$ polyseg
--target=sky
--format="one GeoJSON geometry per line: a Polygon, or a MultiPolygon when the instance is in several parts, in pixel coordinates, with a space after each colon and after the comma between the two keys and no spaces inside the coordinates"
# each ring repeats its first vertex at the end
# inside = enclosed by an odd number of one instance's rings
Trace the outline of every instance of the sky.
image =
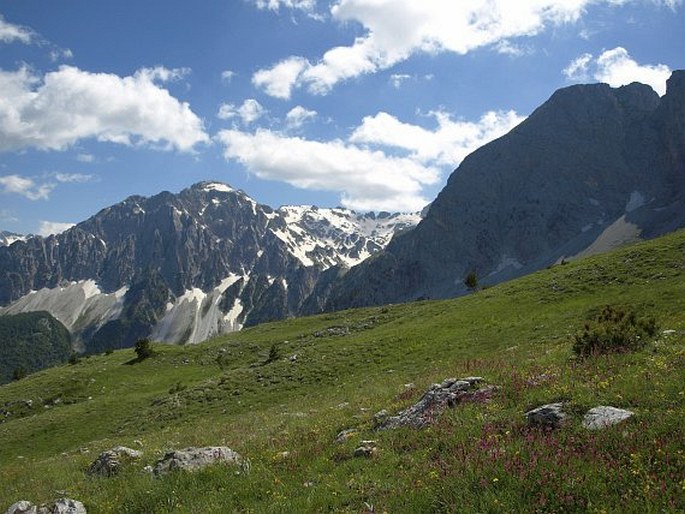
{"type": "Polygon", "coordinates": [[[0,230],[46,235],[59,232],[130,196],[177,192],[201,180],[223,181],[270,206],[301,204],[379,211],[417,211],[434,199],[465,156],[519,124],[558,89],[577,83],[606,82],[615,87],[636,81],[647,83],[663,96],[670,70],[685,68],[685,7],[682,0],[208,0],[197,2],[175,0],[0,0],[0,230]]]}

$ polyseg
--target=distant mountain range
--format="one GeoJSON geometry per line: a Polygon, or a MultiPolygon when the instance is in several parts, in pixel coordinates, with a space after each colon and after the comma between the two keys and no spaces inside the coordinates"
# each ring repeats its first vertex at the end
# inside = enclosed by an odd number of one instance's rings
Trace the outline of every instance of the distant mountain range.
{"type": "Polygon", "coordinates": [[[218,182],[202,182],[176,194],[164,192],[150,198],[132,196],[57,236],[28,238],[8,245],[16,235],[4,236],[0,255],[0,315],[45,309],[72,331],[74,345],[82,352],[129,346],[140,336],[177,343],[197,343],[215,334],[266,321],[336,309],[453,296],[465,293],[464,277],[474,272],[480,284],[493,284],[569,259],[607,250],[636,239],[654,237],[685,225],[685,71],[676,71],[668,81],[667,94],[661,98],[648,86],[636,83],[615,89],[605,84],[581,85],[561,89],[514,130],[467,156],[422,218],[417,214],[360,214],[347,210],[297,206],[274,209],[257,203],[243,192],[218,182]]]}
{"type": "Polygon", "coordinates": [[[76,346],[83,352],[132,345],[138,337],[147,337],[176,343],[196,343],[218,333],[320,309],[325,297],[328,269],[345,270],[384,248],[395,233],[414,227],[420,219],[418,214],[358,213],[345,209],[325,209],[312,206],[288,206],[275,209],[259,204],[243,192],[220,182],[202,182],[176,194],[164,192],[150,198],[134,196],[101,212],[61,234],[47,237],[13,238],[19,242],[0,248],[0,302],[2,315],[46,309],[73,333],[76,346]]]}

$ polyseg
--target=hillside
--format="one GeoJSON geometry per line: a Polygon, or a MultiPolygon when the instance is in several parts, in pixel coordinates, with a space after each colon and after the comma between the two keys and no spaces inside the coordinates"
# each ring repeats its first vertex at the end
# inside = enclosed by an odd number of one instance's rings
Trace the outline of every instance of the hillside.
{"type": "Polygon", "coordinates": [[[685,400],[685,230],[661,238],[547,270],[457,299],[356,310],[267,324],[216,338],[200,346],[153,345],[155,356],[136,363],[132,349],[95,356],[0,387],[0,441],[0,510],[21,499],[44,503],[64,494],[82,501],[90,512],[370,512],[423,512],[556,512],[563,511],[678,512],[685,508],[683,490],[685,471],[685,400]],[[657,318],[661,334],[640,351],[572,359],[572,335],[581,330],[585,321],[609,303],[657,318]],[[427,428],[374,431],[374,414],[385,408],[391,415],[417,401],[432,382],[476,375],[498,388],[488,397],[449,408],[427,428]],[[141,471],[171,449],[225,444],[251,461],[248,474],[218,465],[196,473],[177,473],[157,478],[141,471]],[[144,451],[143,458],[112,478],[89,477],[84,472],[100,452],[121,444],[144,451]],[[599,404],[629,409],[636,414],[619,426],[591,432],[579,426],[583,412],[599,404]],[[529,428],[522,413],[552,401],[564,401],[570,421],[559,430],[529,428]],[[378,450],[369,458],[352,456],[362,440],[372,440],[378,450]],[[335,444],[336,434],[345,429],[357,429],[348,440],[335,444]]]}
{"type": "Polygon", "coordinates": [[[48,312],[34,312],[14,315],[0,316],[0,384],[8,382],[17,376],[22,376],[49,367],[66,362],[71,354],[71,338],[67,329],[48,312]]]}

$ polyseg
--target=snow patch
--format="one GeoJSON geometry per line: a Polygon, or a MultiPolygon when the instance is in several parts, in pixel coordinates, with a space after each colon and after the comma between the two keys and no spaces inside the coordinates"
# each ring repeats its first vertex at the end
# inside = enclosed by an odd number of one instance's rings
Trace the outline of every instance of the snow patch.
{"type": "Polygon", "coordinates": [[[202,190],[207,192],[212,191],[217,191],[222,192],[229,193],[235,190],[226,184],[221,183],[217,182],[209,183],[203,185],[202,190]]]}
{"type": "Polygon", "coordinates": [[[645,197],[638,191],[633,191],[627,204],[625,208],[625,212],[629,213],[645,205],[646,201],[645,197]]]}

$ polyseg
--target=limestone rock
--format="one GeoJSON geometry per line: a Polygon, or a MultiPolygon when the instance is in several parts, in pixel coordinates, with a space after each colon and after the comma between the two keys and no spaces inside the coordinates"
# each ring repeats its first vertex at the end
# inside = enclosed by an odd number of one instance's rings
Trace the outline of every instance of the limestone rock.
{"type": "Polygon", "coordinates": [[[158,476],[168,473],[175,470],[196,471],[211,465],[219,463],[238,466],[243,469],[247,469],[248,463],[239,454],[227,447],[206,447],[200,448],[191,447],[181,450],[170,451],[161,459],[156,464],[154,470],[154,474],[158,476]]]}
{"type": "Polygon", "coordinates": [[[119,472],[123,463],[140,458],[142,456],[142,452],[122,446],[118,446],[100,454],[90,466],[88,469],[88,474],[106,477],[114,476],[119,472]]]}
{"type": "Polygon", "coordinates": [[[5,514],[37,514],[37,507],[29,501],[21,500],[11,505],[8,509],[5,514]]]}
{"type": "Polygon", "coordinates": [[[339,444],[345,442],[359,432],[355,429],[346,429],[340,432],[339,432],[337,436],[336,437],[335,442],[339,444]]]}
{"type": "Polygon", "coordinates": [[[44,504],[38,507],[30,502],[23,500],[15,503],[7,510],[5,514],[88,514],[82,502],[68,498],[61,498],[50,503],[44,504]]]}
{"type": "Polygon", "coordinates": [[[634,413],[630,411],[609,406],[599,406],[589,410],[585,415],[582,424],[584,428],[591,430],[602,429],[619,423],[631,417],[634,413]]]}
{"type": "Polygon", "coordinates": [[[354,450],[354,457],[361,457],[368,458],[374,456],[378,451],[375,440],[364,440],[366,441],[361,441],[361,445],[354,450]]]}
{"type": "Polygon", "coordinates": [[[553,428],[558,428],[562,424],[566,417],[566,415],[563,411],[563,403],[557,403],[547,404],[531,410],[525,414],[529,423],[535,425],[553,428]]]}

